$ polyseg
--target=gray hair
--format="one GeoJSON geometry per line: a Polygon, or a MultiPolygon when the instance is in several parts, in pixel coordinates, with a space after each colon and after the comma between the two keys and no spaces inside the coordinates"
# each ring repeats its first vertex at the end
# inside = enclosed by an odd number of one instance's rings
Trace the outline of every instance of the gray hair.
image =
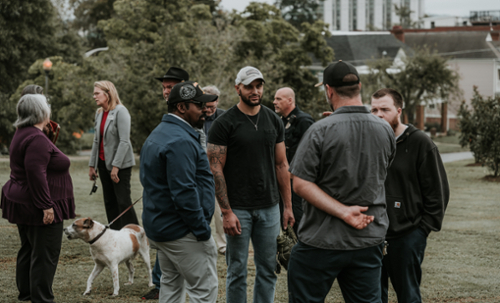
{"type": "Polygon", "coordinates": [[[18,117],[16,121],[13,125],[17,128],[20,128],[35,125],[45,121],[49,120],[51,112],[46,99],[44,95],[36,94],[28,94],[21,97],[18,103],[16,108],[18,117]]]}
{"type": "Polygon", "coordinates": [[[33,84],[29,85],[27,85],[22,91],[21,97],[22,96],[29,94],[43,94],[43,89],[41,86],[33,84]]]}
{"type": "Polygon", "coordinates": [[[212,86],[207,86],[202,88],[202,90],[209,94],[214,95],[220,96],[220,92],[218,88],[216,86],[210,85],[212,86]]]}

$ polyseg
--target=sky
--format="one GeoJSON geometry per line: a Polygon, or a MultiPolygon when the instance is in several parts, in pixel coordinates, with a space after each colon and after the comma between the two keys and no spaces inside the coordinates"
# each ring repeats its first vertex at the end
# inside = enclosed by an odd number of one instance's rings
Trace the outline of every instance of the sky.
{"type": "MultiPolygon", "coordinates": [[[[440,15],[463,16],[469,16],[469,12],[472,10],[500,10],[500,0],[425,0],[425,13],[429,15],[440,15]]],[[[251,1],[264,2],[271,4],[275,2],[274,0],[222,0],[221,5],[224,9],[229,10],[235,9],[238,11],[242,11],[251,1]]]]}

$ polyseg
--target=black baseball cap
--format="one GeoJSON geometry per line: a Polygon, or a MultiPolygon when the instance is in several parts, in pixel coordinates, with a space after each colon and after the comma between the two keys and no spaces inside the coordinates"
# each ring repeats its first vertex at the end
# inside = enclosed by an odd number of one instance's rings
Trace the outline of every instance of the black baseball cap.
{"type": "Polygon", "coordinates": [[[205,93],[200,87],[198,83],[193,81],[187,81],[181,82],[176,84],[172,89],[167,104],[171,105],[182,102],[189,101],[193,100],[194,101],[206,103],[216,101],[218,98],[218,96],[205,93]]]}
{"type": "Polygon", "coordinates": [[[331,64],[324,70],[323,75],[323,81],[314,86],[317,87],[322,85],[327,84],[332,87],[338,87],[355,85],[360,83],[359,75],[355,67],[349,63],[339,60],[339,61],[331,64]],[[349,74],[353,74],[357,77],[357,81],[345,82],[343,80],[344,77],[349,74]]]}
{"type": "Polygon", "coordinates": [[[175,67],[171,67],[164,76],[154,78],[160,81],[162,81],[166,79],[173,79],[181,81],[187,81],[189,80],[189,76],[188,72],[181,68],[175,67]]]}

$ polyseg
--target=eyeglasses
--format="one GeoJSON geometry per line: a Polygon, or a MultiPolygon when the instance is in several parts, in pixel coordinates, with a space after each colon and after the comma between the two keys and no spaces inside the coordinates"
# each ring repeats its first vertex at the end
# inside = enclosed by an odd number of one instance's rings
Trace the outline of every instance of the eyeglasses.
{"type": "Polygon", "coordinates": [[[206,103],[202,102],[190,101],[185,101],[185,103],[190,103],[195,104],[198,108],[203,109],[207,108],[206,103]]]}

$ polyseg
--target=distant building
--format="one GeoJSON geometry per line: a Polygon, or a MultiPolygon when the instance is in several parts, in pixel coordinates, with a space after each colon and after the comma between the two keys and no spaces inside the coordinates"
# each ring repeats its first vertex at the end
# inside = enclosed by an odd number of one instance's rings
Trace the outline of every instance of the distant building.
{"type": "MultiPolygon", "coordinates": [[[[335,60],[342,60],[350,63],[355,66],[360,74],[366,74],[370,71],[366,63],[371,60],[383,58],[390,58],[396,66],[408,55],[413,55],[413,50],[397,39],[388,31],[377,31],[375,32],[333,32],[331,37],[327,38],[327,44],[335,51],[335,60]]],[[[322,81],[322,72],[324,69],[320,61],[314,58],[313,65],[306,67],[317,75],[320,81],[322,81]]]]}
{"type": "Polygon", "coordinates": [[[320,5],[319,13],[323,16],[323,20],[330,25],[329,28],[330,31],[359,31],[382,30],[390,30],[394,24],[400,24],[399,18],[395,13],[395,5],[409,7],[411,11],[411,20],[416,21],[420,20],[424,15],[424,0],[324,0],[322,8],[320,5]]]}
{"type": "Polygon", "coordinates": [[[495,25],[500,25],[500,10],[492,10],[488,11],[471,11],[470,14],[470,20],[471,24],[476,25],[482,26],[495,25]]]}
{"type": "MultiPolygon", "coordinates": [[[[433,29],[407,29],[395,28],[391,31],[398,39],[413,49],[425,46],[436,51],[442,56],[449,59],[449,67],[457,71],[460,75],[459,86],[463,93],[463,99],[469,104],[473,94],[473,87],[477,86],[480,94],[484,96],[500,96],[500,25],[493,26],[441,27],[437,27],[433,29]]],[[[448,100],[435,100],[435,102],[421,108],[422,123],[441,123],[443,133],[450,129],[458,130],[457,114],[460,103],[448,104],[448,100]]]]}
{"type": "Polygon", "coordinates": [[[438,27],[453,27],[466,26],[470,26],[469,18],[456,16],[433,16],[431,17],[426,17],[421,19],[419,23],[421,28],[426,29],[430,29],[438,27]]]}

